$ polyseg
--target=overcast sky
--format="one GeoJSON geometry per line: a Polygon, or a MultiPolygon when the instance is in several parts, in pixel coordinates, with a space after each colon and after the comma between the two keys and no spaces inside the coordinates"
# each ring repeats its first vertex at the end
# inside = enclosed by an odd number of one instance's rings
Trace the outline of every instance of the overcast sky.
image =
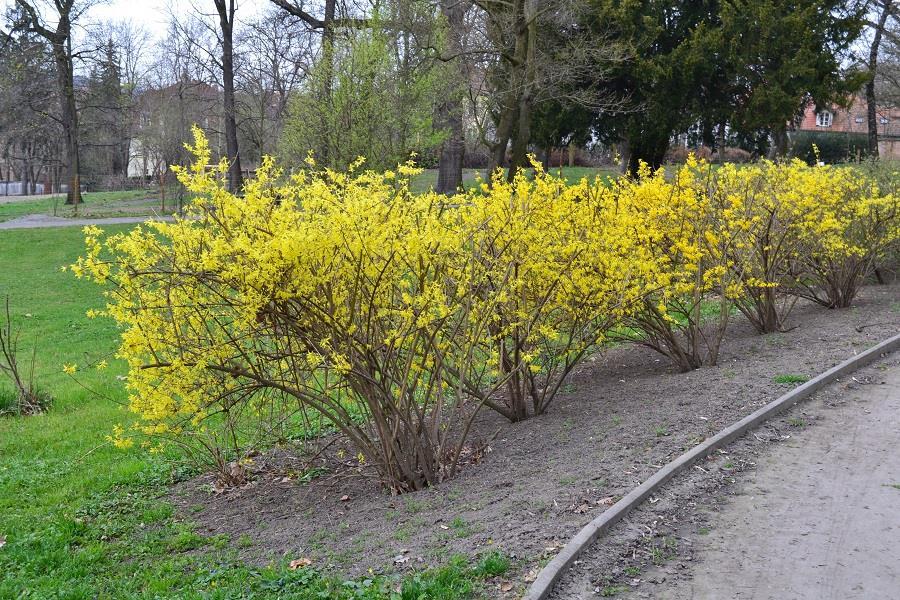
{"type": "Polygon", "coordinates": [[[113,0],[107,3],[98,5],[92,8],[88,16],[89,21],[110,21],[129,20],[136,24],[143,25],[155,38],[164,33],[169,13],[169,6],[172,6],[173,10],[186,10],[189,6],[187,2],[179,2],[175,0],[113,0]]]}
{"type": "MultiPolygon", "coordinates": [[[[93,22],[129,20],[136,24],[141,24],[149,31],[154,38],[159,37],[165,33],[166,25],[171,8],[177,14],[186,13],[192,10],[190,0],[107,0],[91,8],[82,25],[87,25],[93,22]]],[[[238,0],[238,6],[237,15],[239,20],[251,18],[269,4],[269,0],[238,0]]],[[[214,12],[215,8],[212,0],[194,0],[195,5],[214,12]]],[[[0,0],[0,6],[7,7],[14,4],[14,0],[0,0]]]]}

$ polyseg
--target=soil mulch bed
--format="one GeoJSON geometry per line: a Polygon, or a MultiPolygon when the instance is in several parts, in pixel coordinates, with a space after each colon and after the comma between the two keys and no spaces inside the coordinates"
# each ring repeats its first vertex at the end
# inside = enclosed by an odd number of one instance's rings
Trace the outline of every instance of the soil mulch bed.
{"type": "MultiPolygon", "coordinates": [[[[389,496],[369,477],[349,472],[321,476],[305,483],[283,475],[291,464],[288,454],[269,459],[268,469],[246,486],[216,494],[209,475],[178,484],[170,496],[180,515],[206,535],[227,534],[243,559],[260,564],[275,559],[309,557],[315,566],[353,577],[369,572],[398,572],[441,563],[456,553],[470,555],[498,549],[513,559],[513,589],[496,597],[519,597],[540,566],[583,526],[677,455],[780,395],[796,384],[775,384],[776,375],[814,375],[900,331],[900,285],[865,287],[854,308],[840,311],[799,303],[789,319],[787,332],[760,336],[741,318],[736,316],[721,350],[719,365],[681,374],[658,354],[637,345],[620,346],[594,357],[572,375],[546,415],[515,425],[485,410],[470,440],[490,443],[481,460],[466,467],[455,479],[432,489],[401,496],[389,496]]],[[[591,573],[592,588],[601,576],[591,573]]]]}

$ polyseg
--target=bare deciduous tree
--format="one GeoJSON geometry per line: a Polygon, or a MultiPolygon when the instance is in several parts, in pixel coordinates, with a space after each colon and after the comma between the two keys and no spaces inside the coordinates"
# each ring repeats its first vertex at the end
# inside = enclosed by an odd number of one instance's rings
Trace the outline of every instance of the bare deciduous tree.
{"type": "Polygon", "coordinates": [[[876,86],[876,78],[878,74],[878,63],[880,47],[888,19],[895,11],[895,6],[893,0],[882,0],[874,2],[875,7],[878,11],[876,21],[869,23],[872,30],[872,39],[870,44],[867,65],[869,76],[865,86],[865,93],[867,106],[868,144],[870,156],[879,156],[876,86]]]}
{"type": "Polygon", "coordinates": [[[225,136],[227,157],[229,164],[229,190],[234,193],[240,193],[243,183],[240,155],[238,143],[234,78],[234,54],[233,37],[236,9],[234,0],[214,0],[218,15],[221,32],[221,45],[222,55],[221,60],[224,104],[225,136]]]}
{"type": "MultiPolygon", "coordinates": [[[[320,60],[323,67],[323,73],[320,79],[319,101],[328,104],[331,99],[334,83],[335,38],[337,30],[341,28],[357,28],[366,27],[369,23],[369,19],[351,17],[345,4],[341,5],[342,12],[338,14],[338,0],[324,0],[324,7],[322,19],[305,10],[303,1],[291,0],[270,0],[274,4],[302,22],[310,29],[321,32],[321,55],[320,60]]],[[[316,150],[319,157],[327,165],[329,149],[326,143],[316,150]]],[[[327,135],[322,137],[327,140],[327,135]]]]}
{"type": "Polygon", "coordinates": [[[51,46],[57,73],[57,82],[61,106],[60,121],[63,129],[67,152],[68,190],[66,203],[76,205],[81,202],[80,183],[80,162],[78,128],[78,112],[76,102],[74,82],[74,61],[72,37],[73,26],[92,5],[96,4],[97,0],[54,0],[46,3],[46,7],[37,1],[15,0],[16,7],[20,9],[16,17],[15,28],[34,32],[46,40],[51,46]],[[55,26],[47,24],[42,14],[43,7],[58,18],[55,26]]]}
{"type": "MultiPolygon", "coordinates": [[[[56,189],[59,183],[63,152],[61,142],[61,129],[58,118],[59,104],[56,87],[56,79],[48,43],[39,36],[29,33],[14,36],[0,33],[0,159],[6,163],[7,173],[0,172],[0,180],[19,180],[22,184],[21,193],[25,195],[37,193],[39,180],[45,176],[50,185],[46,192],[56,189]]],[[[9,186],[3,186],[1,194],[10,194],[9,186]]]]}
{"type": "Polygon", "coordinates": [[[543,3],[532,0],[472,0],[484,13],[487,63],[485,80],[487,89],[481,94],[490,98],[487,104],[490,119],[480,119],[482,140],[490,150],[489,174],[506,163],[507,150],[511,148],[508,177],[510,182],[515,176],[517,169],[525,165],[536,106],[542,102],[559,101],[588,107],[596,111],[622,108],[623,103],[614,95],[600,91],[595,82],[603,81],[611,66],[623,60],[624,54],[621,46],[599,35],[579,30],[577,15],[584,5],[577,0],[551,0],[543,3]],[[594,81],[593,85],[580,85],[585,81],[594,81]],[[488,121],[493,125],[492,132],[488,131],[488,121]]]}
{"type": "Polygon", "coordinates": [[[307,76],[312,60],[311,36],[297,25],[289,15],[283,11],[273,9],[265,12],[257,19],[248,23],[237,44],[241,48],[242,68],[235,73],[237,102],[238,126],[245,157],[260,161],[264,155],[274,153],[281,134],[289,100],[307,76]]]}

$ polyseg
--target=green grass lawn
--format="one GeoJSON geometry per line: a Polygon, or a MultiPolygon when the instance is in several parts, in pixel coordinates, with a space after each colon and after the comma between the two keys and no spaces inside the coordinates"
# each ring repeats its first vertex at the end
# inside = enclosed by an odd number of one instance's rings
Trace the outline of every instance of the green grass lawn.
{"type": "Polygon", "coordinates": [[[89,320],[84,313],[102,302],[100,289],[59,269],[73,261],[81,250],[82,236],[79,228],[0,231],[0,297],[9,295],[13,321],[21,328],[20,351],[37,350],[36,379],[40,386],[55,397],[48,413],[32,417],[0,416],[0,541],[0,598],[111,599],[201,598],[205,599],[270,598],[387,598],[404,600],[469,598],[479,596],[486,580],[506,570],[507,560],[494,554],[474,561],[458,559],[401,581],[385,577],[350,582],[306,568],[291,571],[286,564],[292,557],[279,557],[264,568],[245,565],[236,559],[237,540],[197,535],[190,523],[180,520],[162,497],[173,478],[188,476],[188,470],[175,468],[174,456],[150,455],[138,449],[118,450],[104,441],[114,425],[130,419],[122,406],[126,395],[118,377],[124,368],[111,358],[118,337],[115,327],[106,319],[89,320]],[[74,379],[61,371],[65,362],[80,366],[74,379]],[[98,371],[87,366],[105,358],[110,368],[98,371]]]}
{"type": "MultiPolygon", "coordinates": [[[[149,215],[162,209],[157,191],[131,190],[129,191],[89,192],[83,194],[83,203],[76,208],[65,204],[65,195],[45,196],[31,199],[26,197],[0,197],[0,222],[30,214],[41,214],[68,217],[77,216],[91,218],[122,216],[136,216],[149,215]]],[[[167,212],[172,209],[173,201],[168,201],[167,212]]]]}

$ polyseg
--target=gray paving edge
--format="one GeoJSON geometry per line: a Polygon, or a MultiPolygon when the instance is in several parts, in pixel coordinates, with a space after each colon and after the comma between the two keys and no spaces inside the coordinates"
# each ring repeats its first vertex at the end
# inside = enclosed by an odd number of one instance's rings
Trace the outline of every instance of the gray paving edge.
{"type": "Polygon", "coordinates": [[[660,469],[655,474],[581,529],[539,573],[522,600],[545,600],[551,593],[555,584],[572,562],[600,536],[621,520],[633,509],[639,505],[677,474],[722,446],[726,445],[760,424],[784,411],[840,377],[867,365],[900,348],[900,333],[861,353],[850,358],[787,393],[720,432],[677,458],[660,469]]]}

